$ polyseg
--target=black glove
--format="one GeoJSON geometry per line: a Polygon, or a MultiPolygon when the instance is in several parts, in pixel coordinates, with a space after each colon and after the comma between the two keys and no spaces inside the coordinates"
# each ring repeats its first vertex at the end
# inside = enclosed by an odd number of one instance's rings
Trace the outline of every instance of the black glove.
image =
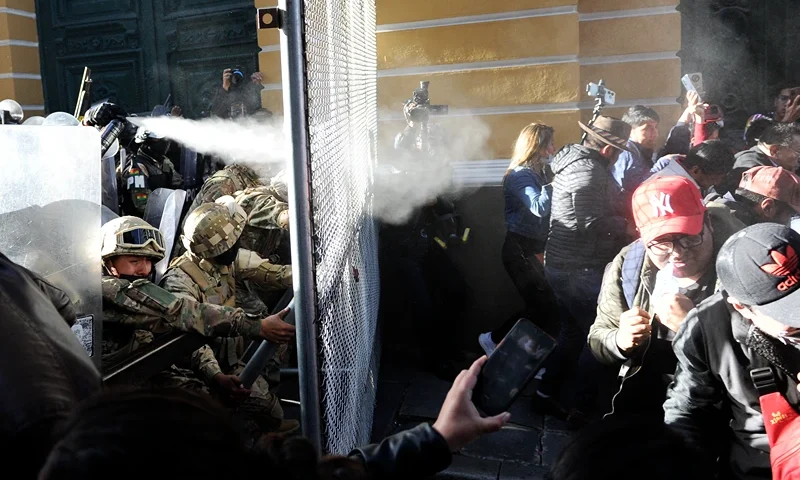
{"type": "Polygon", "coordinates": [[[123,108],[118,105],[111,103],[101,103],[90,108],[86,113],[83,120],[84,124],[90,126],[95,126],[104,127],[110,123],[113,119],[120,119],[124,120],[127,114],[123,108]]]}

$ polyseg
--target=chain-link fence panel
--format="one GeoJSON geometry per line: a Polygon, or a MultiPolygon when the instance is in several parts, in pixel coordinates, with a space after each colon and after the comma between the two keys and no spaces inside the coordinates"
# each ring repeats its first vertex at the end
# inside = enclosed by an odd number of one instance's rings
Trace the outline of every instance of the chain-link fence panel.
{"type": "Polygon", "coordinates": [[[316,275],[321,400],[322,404],[323,444],[328,453],[345,454],[354,446],[369,443],[377,383],[379,349],[376,330],[379,298],[379,286],[377,229],[371,215],[372,204],[370,192],[376,160],[377,100],[377,74],[374,0],[306,0],[304,16],[312,202],[314,255],[316,275]]]}

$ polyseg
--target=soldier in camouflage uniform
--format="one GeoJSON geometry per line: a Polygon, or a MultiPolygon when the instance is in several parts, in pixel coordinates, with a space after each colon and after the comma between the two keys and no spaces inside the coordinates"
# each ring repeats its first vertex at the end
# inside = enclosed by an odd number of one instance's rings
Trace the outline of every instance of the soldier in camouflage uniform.
{"type": "MultiPolygon", "coordinates": [[[[291,266],[275,265],[261,258],[253,252],[239,248],[239,240],[246,222],[246,214],[230,196],[225,196],[212,203],[202,205],[190,214],[185,223],[182,239],[186,252],[172,262],[162,281],[162,287],[179,297],[194,299],[199,302],[210,303],[232,307],[236,305],[235,287],[237,278],[264,289],[285,290],[291,286],[291,266]]],[[[217,339],[213,344],[215,359],[204,364],[202,372],[206,379],[220,373],[237,375],[244,368],[241,359],[245,347],[243,338],[233,339],[217,339]]],[[[252,388],[254,394],[241,406],[254,412],[270,406],[272,417],[283,417],[280,405],[273,401],[275,394],[269,391],[269,383],[260,375],[252,388]]],[[[282,321],[269,326],[264,335],[269,341],[280,344],[288,343],[294,336],[294,327],[282,321]]]]}
{"type": "MultiPolygon", "coordinates": [[[[163,239],[159,231],[138,217],[127,216],[115,219],[103,225],[103,242],[101,254],[103,261],[104,275],[102,280],[104,324],[102,361],[104,365],[113,365],[129,355],[141,345],[152,342],[154,336],[175,330],[198,333],[210,337],[241,337],[264,338],[270,323],[281,321],[286,312],[266,318],[246,315],[243,309],[198,302],[194,299],[178,297],[152,283],[152,264],[162,259],[164,255],[163,239]]],[[[211,347],[205,346],[192,354],[187,370],[174,365],[151,380],[152,385],[180,387],[211,393],[207,384],[198,378],[194,371],[211,373],[207,378],[215,393],[226,393],[230,395],[242,395],[248,392],[240,388],[237,376],[215,372],[213,366],[217,363],[211,347]]],[[[272,422],[270,428],[284,431],[296,428],[297,424],[272,422]]]]}
{"type": "MultiPolygon", "coordinates": [[[[219,198],[226,195],[232,195],[236,192],[263,185],[256,172],[248,166],[241,164],[233,163],[218,171],[204,182],[200,190],[195,197],[181,226],[183,228],[189,215],[202,204],[213,203],[219,198]]],[[[173,252],[175,257],[182,255],[186,251],[181,242],[176,242],[173,252]]]]}
{"type": "Polygon", "coordinates": [[[159,262],[164,256],[163,240],[159,231],[140,218],[128,216],[109,221],[102,227],[103,243],[101,252],[104,274],[102,279],[104,324],[103,334],[103,362],[107,364],[115,362],[131,353],[141,344],[150,342],[154,334],[160,334],[175,330],[190,332],[194,331],[208,337],[261,337],[262,324],[267,320],[249,316],[241,309],[201,303],[185,298],[179,298],[150,282],[153,262],[159,262]]]}
{"type": "MultiPolygon", "coordinates": [[[[263,186],[248,189],[238,192],[234,195],[235,201],[243,209],[247,216],[246,224],[240,239],[241,247],[256,253],[259,257],[269,259],[270,263],[277,264],[284,263],[276,253],[276,249],[280,246],[284,233],[288,231],[289,224],[287,204],[277,199],[272,193],[270,187],[263,186]]],[[[265,311],[267,307],[263,298],[263,290],[247,281],[237,278],[236,289],[237,304],[249,313],[254,314],[265,311]]]]}
{"type": "MultiPolygon", "coordinates": [[[[256,253],[259,257],[268,259],[271,263],[277,265],[289,262],[283,261],[277,251],[283,239],[284,235],[288,236],[289,221],[287,204],[274,195],[271,187],[261,186],[234,193],[235,202],[243,209],[247,216],[247,221],[239,241],[242,248],[256,253]]],[[[267,297],[268,292],[249,281],[236,278],[236,304],[248,313],[257,315],[270,312],[268,306],[277,299],[275,295],[271,298],[267,297]]],[[[280,345],[274,357],[266,364],[267,379],[272,390],[277,389],[280,382],[280,368],[282,361],[288,354],[288,345],[280,345]]]]}

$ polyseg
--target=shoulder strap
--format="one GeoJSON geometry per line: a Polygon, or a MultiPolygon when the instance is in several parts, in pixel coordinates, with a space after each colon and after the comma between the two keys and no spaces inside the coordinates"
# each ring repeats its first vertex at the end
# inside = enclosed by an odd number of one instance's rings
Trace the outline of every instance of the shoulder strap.
{"type": "Polygon", "coordinates": [[[184,257],[180,257],[175,262],[174,266],[181,269],[185,273],[205,292],[209,289],[213,287],[207,280],[205,273],[195,264],[184,257]]]}
{"type": "Polygon", "coordinates": [[[627,305],[629,309],[633,307],[636,293],[638,289],[641,278],[641,270],[644,263],[645,255],[645,246],[641,240],[635,242],[627,253],[623,261],[621,276],[623,292],[627,305]]]}

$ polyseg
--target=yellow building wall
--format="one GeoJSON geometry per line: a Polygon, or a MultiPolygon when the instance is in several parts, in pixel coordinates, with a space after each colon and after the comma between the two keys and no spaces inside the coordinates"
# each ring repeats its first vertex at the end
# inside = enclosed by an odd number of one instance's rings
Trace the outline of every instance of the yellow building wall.
{"type": "MultiPolygon", "coordinates": [[[[466,116],[490,128],[488,144],[470,160],[507,159],[519,131],[528,123],[539,121],[555,126],[558,145],[580,140],[579,120],[588,121],[594,101],[585,94],[585,84],[603,79],[617,95],[617,105],[604,110],[605,114],[621,117],[627,107],[637,104],[649,105],[661,114],[663,138],[682,112],[676,100],[681,95],[679,50],[681,35],[680,15],[675,8],[680,0],[507,0],[491,2],[481,0],[376,0],[377,16],[379,138],[385,147],[403,126],[401,106],[421,80],[430,80],[431,102],[450,105],[450,116],[438,119],[444,126],[457,129],[466,116]]],[[[264,106],[279,113],[282,109],[279,48],[277,31],[259,31],[260,69],[265,75],[264,106]]],[[[256,0],[257,7],[274,5],[274,0],[256,0]]]]}
{"type": "Polygon", "coordinates": [[[40,72],[40,65],[34,0],[0,0],[0,99],[12,98],[22,105],[26,117],[44,114],[42,82],[40,72]]]}

